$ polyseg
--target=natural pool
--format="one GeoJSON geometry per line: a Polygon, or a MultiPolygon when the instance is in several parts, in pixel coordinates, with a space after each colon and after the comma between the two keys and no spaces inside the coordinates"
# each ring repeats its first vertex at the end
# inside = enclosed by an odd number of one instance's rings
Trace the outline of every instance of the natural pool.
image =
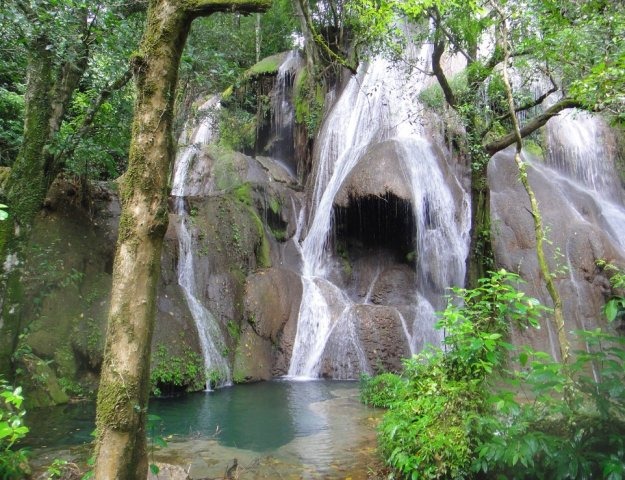
{"type": "MultiPolygon", "coordinates": [[[[151,461],[179,465],[188,471],[190,479],[223,478],[226,469],[237,459],[239,467],[239,478],[332,479],[368,479],[370,467],[376,463],[375,446],[375,426],[380,413],[362,405],[358,399],[358,385],[353,382],[315,381],[306,382],[274,381],[226,388],[213,392],[203,392],[173,399],[151,399],[149,412],[160,417],[159,434],[168,441],[167,447],[156,450],[151,461]]],[[[60,454],[71,455],[72,447],[91,440],[90,433],[93,429],[94,404],[84,403],[33,412],[27,418],[31,431],[29,442],[40,462],[60,454]]]]}

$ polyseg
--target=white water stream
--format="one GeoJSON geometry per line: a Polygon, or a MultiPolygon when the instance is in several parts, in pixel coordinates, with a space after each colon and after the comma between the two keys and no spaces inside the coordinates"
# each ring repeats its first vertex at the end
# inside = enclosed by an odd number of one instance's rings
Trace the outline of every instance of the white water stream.
{"type": "Polygon", "coordinates": [[[214,387],[232,384],[232,376],[227,360],[222,353],[222,346],[225,342],[222,332],[216,320],[209,310],[203,305],[196,285],[194,259],[194,244],[189,228],[190,217],[185,209],[185,197],[198,194],[193,183],[189,181],[189,177],[193,175],[193,163],[198,160],[199,150],[211,140],[214,129],[213,118],[210,114],[210,110],[218,107],[220,99],[216,96],[210,99],[200,107],[198,112],[208,114],[201,117],[199,125],[194,128],[189,127],[184,135],[191,132],[187,143],[178,155],[175,162],[172,189],[175,212],[179,217],[178,229],[179,259],[177,268],[178,274],[178,282],[183,292],[198,332],[198,336],[204,362],[205,371],[214,387]]]}
{"type": "Polygon", "coordinates": [[[408,321],[400,314],[411,350],[419,349],[424,339],[436,341],[437,335],[433,333],[434,315],[433,294],[440,298],[448,286],[462,284],[468,239],[469,217],[468,199],[465,194],[458,209],[449,186],[450,178],[445,176],[439,160],[421,125],[421,107],[417,98],[424,79],[422,73],[408,76],[383,59],[376,59],[371,64],[361,66],[358,74],[351,79],[326,120],[317,141],[315,183],[309,227],[302,245],[303,267],[303,293],[295,342],[288,375],[292,377],[314,378],[320,375],[322,360],[332,362],[334,378],[354,378],[361,372],[370,372],[357,332],[354,301],[330,279],[336,261],[329,245],[333,223],[334,200],[344,181],[361,159],[364,152],[373,145],[393,138],[399,146],[397,154],[402,162],[403,173],[412,189],[412,204],[418,232],[415,241],[418,259],[417,276],[419,285],[415,285],[414,299],[416,316],[408,321]]]}
{"type": "Polygon", "coordinates": [[[595,116],[575,110],[567,110],[547,124],[548,144],[547,165],[559,172],[568,182],[571,188],[582,190],[594,198],[600,209],[604,230],[609,233],[617,245],[625,249],[625,216],[624,193],[616,167],[616,148],[614,136],[603,120],[595,116]]]}

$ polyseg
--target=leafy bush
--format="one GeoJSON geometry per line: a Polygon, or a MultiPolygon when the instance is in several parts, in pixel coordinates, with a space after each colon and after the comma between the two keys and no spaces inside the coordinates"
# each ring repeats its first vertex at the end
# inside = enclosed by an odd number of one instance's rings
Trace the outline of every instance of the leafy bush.
{"type": "Polygon", "coordinates": [[[403,398],[407,395],[407,383],[406,379],[398,375],[391,373],[384,373],[376,376],[362,375],[360,385],[360,396],[363,403],[377,407],[388,408],[395,402],[403,398]]]}
{"type": "Polygon", "coordinates": [[[478,287],[472,290],[456,289],[437,326],[445,331],[444,349],[431,346],[404,362],[404,372],[401,379],[388,374],[364,381],[363,400],[376,405],[390,407],[380,426],[380,447],[389,464],[406,478],[419,479],[460,478],[471,476],[477,444],[473,434],[473,424],[476,418],[485,413],[488,407],[488,399],[486,381],[490,373],[502,366],[510,346],[504,341],[510,322],[520,325],[536,325],[544,308],[535,300],[516,290],[512,284],[520,281],[518,276],[502,270],[480,281],[478,287]]]}
{"type": "Polygon", "coordinates": [[[25,437],[29,430],[27,426],[24,425],[23,418],[26,412],[22,407],[23,399],[21,387],[14,388],[1,378],[0,381],[0,478],[8,480],[24,478],[29,471],[25,449],[14,449],[16,442],[25,437]]]}
{"type": "Polygon", "coordinates": [[[490,399],[491,414],[476,419],[476,433],[480,443],[474,467],[474,471],[501,475],[511,479],[593,478],[622,479],[625,475],[625,339],[596,330],[576,332],[587,346],[587,350],[577,352],[572,365],[565,365],[554,361],[545,353],[526,351],[522,353],[521,360],[524,370],[516,373],[512,382],[513,389],[496,391],[490,399]]]}
{"type": "MultiPolygon", "coordinates": [[[[481,281],[475,290],[455,290],[458,297],[442,314],[438,327],[445,329],[444,349],[432,347],[404,362],[405,370],[401,377],[386,375],[363,381],[363,399],[369,403],[390,407],[381,424],[380,447],[390,465],[406,478],[451,478],[566,479],[603,478],[613,480],[625,478],[625,338],[597,330],[576,332],[584,351],[578,351],[570,364],[559,363],[545,353],[522,348],[518,356],[519,371],[506,371],[505,367],[512,346],[504,341],[510,322],[522,325],[537,325],[538,317],[545,308],[512,287],[510,282],[519,281],[516,276],[500,271],[481,281]],[[494,372],[498,373],[496,385],[490,381],[494,372]]],[[[618,285],[621,278],[614,274],[613,285],[618,285]]]]}
{"type": "Polygon", "coordinates": [[[202,358],[188,346],[184,346],[181,356],[170,355],[165,345],[159,344],[156,349],[153,355],[153,365],[150,376],[152,394],[159,396],[164,393],[170,395],[177,392],[184,391],[196,391],[204,388],[206,380],[206,375],[202,358]]]}

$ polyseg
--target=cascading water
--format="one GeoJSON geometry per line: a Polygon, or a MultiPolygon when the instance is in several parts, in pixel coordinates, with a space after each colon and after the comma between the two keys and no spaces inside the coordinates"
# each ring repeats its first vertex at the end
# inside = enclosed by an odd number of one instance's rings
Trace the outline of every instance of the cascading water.
{"type": "Polygon", "coordinates": [[[199,297],[195,278],[194,257],[194,245],[191,233],[189,229],[189,217],[185,209],[185,197],[198,194],[197,189],[193,184],[189,185],[189,179],[194,177],[194,169],[200,148],[211,140],[214,129],[213,119],[209,112],[218,107],[219,97],[213,97],[199,108],[199,113],[208,114],[201,117],[200,124],[191,131],[190,140],[176,158],[172,186],[175,213],[179,216],[178,231],[179,252],[178,271],[178,282],[184,294],[186,301],[195,323],[202,352],[205,369],[212,385],[221,386],[231,384],[232,380],[230,368],[219,347],[225,343],[221,330],[216,320],[208,309],[202,303],[199,297]]]}
{"type": "Polygon", "coordinates": [[[291,176],[296,177],[297,166],[294,162],[295,158],[293,132],[293,128],[295,121],[295,110],[292,101],[292,91],[296,73],[304,61],[297,50],[289,51],[278,69],[275,84],[271,94],[272,117],[271,122],[271,145],[269,149],[270,155],[275,162],[287,169],[291,176]]]}
{"type": "Polygon", "coordinates": [[[547,123],[548,145],[547,164],[575,183],[576,188],[583,188],[593,197],[597,199],[597,203],[600,207],[605,230],[610,233],[616,243],[625,249],[625,222],[624,193],[616,168],[616,150],[614,136],[601,119],[586,113],[575,110],[569,110],[547,123]]]}
{"type": "Polygon", "coordinates": [[[307,234],[302,244],[303,270],[303,292],[295,341],[288,375],[294,377],[319,377],[322,361],[333,363],[333,378],[354,378],[361,372],[369,372],[371,368],[366,359],[356,327],[359,320],[355,313],[358,305],[340,286],[333,283],[333,272],[337,263],[330,247],[335,197],[348,176],[371,146],[392,139],[398,147],[396,152],[402,163],[403,173],[412,191],[411,198],[417,231],[415,242],[417,261],[417,284],[414,288],[414,320],[407,322],[399,311],[411,350],[421,347],[424,339],[437,342],[438,338],[433,332],[434,314],[446,287],[463,283],[469,224],[468,198],[464,193],[459,207],[454,201],[440,163],[420,124],[420,107],[417,96],[424,79],[422,74],[407,75],[383,59],[377,59],[368,65],[364,65],[350,81],[325,122],[317,142],[315,187],[312,198],[312,211],[307,234]]]}

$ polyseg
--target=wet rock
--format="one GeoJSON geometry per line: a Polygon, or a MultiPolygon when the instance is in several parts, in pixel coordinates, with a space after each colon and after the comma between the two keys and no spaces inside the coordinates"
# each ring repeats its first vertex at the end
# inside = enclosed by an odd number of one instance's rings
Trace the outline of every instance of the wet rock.
{"type": "Polygon", "coordinates": [[[273,373],[277,375],[286,373],[295,335],[297,319],[302,292],[302,285],[299,276],[290,270],[273,268],[253,274],[247,278],[245,292],[245,317],[251,329],[249,336],[252,332],[265,341],[261,342],[264,355],[258,360],[267,365],[273,365],[273,373]]]}
{"type": "Polygon", "coordinates": [[[342,207],[347,207],[351,199],[356,199],[369,196],[382,197],[390,193],[396,197],[407,201],[411,201],[411,189],[408,178],[403,172],[401,156],[401,151],[396,140],[389,140],[384,142],[378,143],[365,152],[357,165],[344,181],[334,200],[335,205],[342,207]]]}
{"type": "Polygon", "coordinates": [[[405,337],[399,312],[395,308],[386,306],[358,305],[355,309],[355,313],[359,319],[358,328],[360,338],[370,366],[374,373],[379,373],[387,371],[398,372],[402,370],[401,359],[410,357],[410,349],[405,337]]]}
{"type": "MultiPolygon", "coordinates": [[[[601,310],[606,298],[607,279],[597,266],[596,261],[601,259],[624,266],[625,260],[603,220],[600,206],[589,192],[569,182],[558,181],[556,173],[538,165],[529,167],[529,180],[537,197],[549,242],[545,243],[545,252],[552,272],[556,273],[556,283],[564,302],[565,330],[570,331],[607,326],[601,310]]],[[[542,281],[536,258],[534,228],[526,192],[518,180],[518,172],[511,151],[504,151],[494,156],[489,165],[489,184],[491,188],[491,211],[494,236],[493,247],[497,264],[510,271],[519,273],[527,282],[520,287],[546,305],[551,305],[551,301],[542,281]]],[[[550,323],[544,322],[542,329],[514,333],[516,343],[527,343],[540,350],[550,352],[557,357],[557,335],[550,323]]]]}

